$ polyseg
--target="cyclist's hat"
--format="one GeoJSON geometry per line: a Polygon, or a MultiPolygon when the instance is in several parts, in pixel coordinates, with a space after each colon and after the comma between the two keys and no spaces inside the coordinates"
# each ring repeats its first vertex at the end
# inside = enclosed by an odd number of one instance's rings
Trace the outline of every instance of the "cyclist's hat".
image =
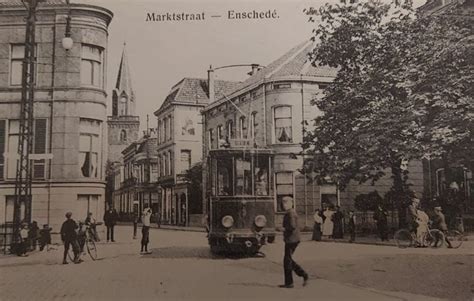
{"type": "Polygon", "coordinates": [[[72,216],[72,212],[68,212],[64,215],[68,218],[70,218],[72,216]]]}

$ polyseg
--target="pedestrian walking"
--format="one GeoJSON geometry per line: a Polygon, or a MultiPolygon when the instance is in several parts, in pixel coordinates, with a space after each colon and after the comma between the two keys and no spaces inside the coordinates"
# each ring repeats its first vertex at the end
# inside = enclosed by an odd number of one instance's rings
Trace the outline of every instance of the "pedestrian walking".
{"type": "Polygon", "coordinates": [[[66,221],[63,222],[60,232],[62,241],[63,241],[64,245],[63,264],[68,264],[67,259],[67,254],[71,246],[74,254],[74,258],[73,262],[77,264],[83,261],[80,258],[79,246],[77,240],[77,232],[78,226],[76,222],[72,218],[72,213],[67,211],[66,215],[66,221]]]}
{"type": "Polygon", "coordinates": [[[336,210],[333,215],[333,221],[334,225],[333,232],[333,238],[336,239],[342,239],[344,230],[343,228],[344,220],[344,213],[341,211],[340,206],[336,206],[336,210]]]}
{"type": "Polygon", "coordinates": [[[349,242],[351,243],[355,241],[356,231],[356,215],[355,217],[354,211],[351,210],[349,213],[348,227],[348,231],[350,235],[350,239],[349,242]]]}
{"type": "Polygon", "coordinates": [[[37,243],[39,239],[39,229],[38,225],[36,221],[33,221],[30,225],[28,232],[28,238],[29,246],[29,250],[32,251],[36,250],[37,243]]]}
{"type": "Polygon", "coordinates": [[[303,286],[306,286],[309,278],[308,274],[294,261],[292,257],[300,241],[300,232],[298,226],[298,217],[296,212],[293,208],[293,198],[289,196],[284,196],[282,202],[283,200],[283,207],[286,211],[283,219],[284,236],[285,247],[283,265],[284,263],[284,284],[278,286],[284,288],[294,288],[293,279],[293,271],[299,276],[303,278],[303,286]]]}
{"type": "Polygon", "coordinates": [[[137,211],[134,211],[133,226],[133,239],[136,239],[137,237],[137,231],[139,220],[139,215],[137,211]]]}
{"type": "Polygon", "coordinates": [[[20,227],[21,227],[19,232],[18,234],[19,242],[17,246],[16,252],[18,256],[24,257],[28,256],[27,253],[29,246],[29,238],[28,240],[29,235],[28,234],[29,232],[27,223],[22,223],[20,227]]]}
{"type": "Polygon", "coordinates": [[[142,229],[141,250],[140,254],[148,254],[152,253],[148,251],[149,237],[150,222],[150,218],[152,214],[152,210],[150,208],[146,207],[145,208],[142,215],[142,229]]]}
{"type": "Polygon", "coordinates": [[[317,209],[314,214],[313,218],[315,223],[314,224],[313,231],[312,240],[317,241],[321,241],[322,231],[321,232],[321,227],[323,223],[323,220],[321,216],[320,211],[321,210],[317,209]]]}
{"type": "Polygon", "coordinates": [[[110,206],[108,210],[105,212],[104,217],[104,223],[107,229],[107,242],[111,241],[115,243],[114,236],[114,228],[118,219],[118,214],[116,210],[110,206]]]}
{"type": "Polygon", "coordinates": [[[374,219],[376,222],[377,229],[379,236],[382,241],[384,241],[388,240],[388,212],[383,208],[382,204],[378,204],[378,205],[374,213],[374,219]]]}

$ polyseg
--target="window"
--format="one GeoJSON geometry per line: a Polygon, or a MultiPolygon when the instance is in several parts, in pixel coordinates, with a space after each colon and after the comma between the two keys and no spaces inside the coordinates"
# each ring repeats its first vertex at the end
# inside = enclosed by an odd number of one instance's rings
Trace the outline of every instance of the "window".
{"type": "Polygon", "coordinates": [[[208,147],[209,149],[213,149],[214,141],[214,136],[213,131],[211,128],[208,132],[208,140],[209,144],[208,147]]]}
{"type": "MultiPolygon", "coordinates": [[[[18,146],[20,134],[20,120],[9,120],[8,150],[7,153],[9,154],[7,164],[7,176],[10,180],[16,178],[17,164],[19,159],[18,150],[18,146]]],[[[33,154],[46,154],[47,132],[47,119],[34,119],[33,138],[33,154]]],[[[42,179],[46,178],[46,159],[39,159],[37,160],[31,160],[33,167],[33,179],[42,179]]]]}
{"type": "MultiPolygon", "coordinates": [[[[81,73],[81,84],[89,86],[102,87],[102,49],[96,46],[88,45],[82,45],[82,50],[81,73]]],[[[122,98],[120,101],[122,102],[122,98]]]]}
{"type": "Polygon", "coordinates": [[[173,154],[171,151],[168,151],[169,171],[169,175],[173,175],[174,167],[173,169],[174,165],[174,161],[173,154]]]}
{"type": "Polygon", "coordinates": [[[217,195],[222,196],[229,196],[233,195],[233,177],[232,158],[224,158],[217,161],[217,195]]]}
{"type": "Polygon", "coordinates": [[[293,173],[291,172],[279,172],[275,174],[276,178],[276,202],[277,200],[276,208],[277,212],[284,212],[285,210],[283,207],[282,201],[284,197],[288,196],[293,198],[294,200],[293,183],[293,173]]]}
{"type": "Polygon", "coordinates": [[[161,120],[158,121],[157,132],[157,139],[158,143],[161,143],[162,142],[161,137],[162,139],[162,132],[161,134],[162,129],[162,125],[161,120]]]}
{"type": "Polygon", "coordinates": [[[246,118],[243,116],[239,118],[239,123],[240,135],[240,139],[247,139],[247,129],[246,118]]]}
{"type": "Polygon", "coordinates": [[[127,132],[125,130],[121,130],[120,135],[120,141],[123,142],[127,142],[127,132]]]}
{"type": "Polygon", "coordinates": [[[230,120],[227,122],[226,129],[227,133],[227,137],[230,139],[234,139],[233,122],[234,121],[230,120]]]}
{"type": "Polygon", "coordinates": [[[183,127],[182,125],[181,131],[183,136],[187,135],[194,136],[195,134],[194,122],[193,121],[190,117],[187,117],[185,121],[183,127]]]}
{"type": "Polygon", "coordinates": [[[276,143],[292,143],[292,111],[290,106],[281,106],[279,107],[275,107],[274,112],[274,127],[276,143]]]}
{"type": "Polygon", "coordinates": [[[248,156],[247,158],[236,158],[235,160],[236,168],[235,166],[236,180],[236,195],[252,195],[252,187],[251,185],[252,181],[251,164],[251,160],[248,156]]]}
{"type": "Polygon", "coordinates": [[[291,88],[291,83],[277,83],[279,84],[275,84],[273,85],[273,89],[286,89],[291,88]]]}
{"type": "Polygon", "coordinates": [[[6,120],[0,120],[0,179],[4,179],[5,174],[4,176],[5,158],[4,158],[6,139],[6,120]]]}
{"type": "Polygon", "coordinates": [[[160,177],[164,175],[164,170],[163,172],[164,167],[164,163],[163,162],[162,157],[160,154],[158,157],[158,177],[160,177]]]}
{"type": "Polygon", "coordinates": [[[168,118],[164,118],[163,121],[163,142],[166,142],[168,139],[168,118]]]}
{"type": "Polygon", "coordinates": [[[158,164],[152,163],[151,166],[150,182],[152,182],[152,183],[157,181],[158,177],[158,164]]]}
{"type": "Polygon", "coordinates": [[[172,122],[173,120],[171,116],[167,118],[168,122],[168,130],[169,132],[167,134],[168,140],[172,140],[173,139],[172,134],[173,136],[173,122],[172,122]]]}
{"type": "Polygon", "coordinates": [[[80,130],[79,153],[79,163],[80,173],[83,177],[90,178],[99,178],[100,176],[99,166],[101,166],[99,158],[99,154],[101,149],[101,122],[97,120],[81,118],[80,121],[80,130]]]}
{"type": "Polygon", "coordinates": [[[191,165],[191,150],[181,150],[181,162],[182,170],[183,172],[189,169],[190,169],[191,165]]]}
{"type": "MultiPolygon", "coordinates": [[[[22,44],[16,44],[11,45],[11,52],[10,81],[10,85],[14,86],[18,86],[22,85],[23,63],[25,53],[25,46],[22,44]]],[[[37,50],[35,45],[35,61],[37,56],[37,50]]],[[[36,71],[36,66],[35,69],[36,71]]]]}
{"type": "Polygon", "coordinates": [[[221,125],[220,124],[217,128],[217,134],[218,144],[218,148],[220,148],[225,142],[224,137],[223,126],[221,125]]]}
{"type": "Polygon", "coordinates": [[[250,126],[250,134],[252,139],[254,139],[256,138],[256,134],[258,123],[257,125],[256,118],[257,112],[253,112],[251,115],[250,126]]]}
{"type": "Polygon", "coordinates": [[[168,176],[169,175],[170,165],[170,159],[167,153],[165,153],[164,155],[163,153],[164,166],[165,164],[164,172],[164,176],[168,176]]]}
{"type": "Polygon", "coordinates": [[[255,159],[255,169],[254,171],[255,175],[254,180],[255,178],[255,194],[258,196],[268,196],[269,194],[270,183],[269,182],[270,177],[269,172],[269,161],[267,157],[258,157],[258,155],[255,159]]]}

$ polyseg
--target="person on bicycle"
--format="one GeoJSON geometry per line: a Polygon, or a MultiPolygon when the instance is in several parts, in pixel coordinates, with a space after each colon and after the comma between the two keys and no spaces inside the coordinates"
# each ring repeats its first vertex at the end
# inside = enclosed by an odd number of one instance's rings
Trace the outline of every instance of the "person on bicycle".
{"type": "MultiPolygon", "coordinates": [[[[438,207],[434,207],[434,212],[433,223],[432,227],[441,231],[445,234],[445,242],[447,243],[448,247],[448,248],[452,248],[451,242],[448,239],[446,234],[447,234],[448,229],[445,218],[444,214],[442,212],[442,207],[440,206],[436,206],[438,207]]],[[[439,241],[436,241],[436,246],[438,242],[439,241]]]]}

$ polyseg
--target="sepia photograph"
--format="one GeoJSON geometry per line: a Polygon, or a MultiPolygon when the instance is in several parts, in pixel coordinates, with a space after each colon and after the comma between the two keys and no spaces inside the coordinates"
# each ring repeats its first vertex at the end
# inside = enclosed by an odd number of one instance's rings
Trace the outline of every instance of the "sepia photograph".
{"type": "Polygon", "coordinates": [[[474,300],[474,0],[24,0],[0,0],[0,300],[65,300],[405,300],[474,300]]]}

